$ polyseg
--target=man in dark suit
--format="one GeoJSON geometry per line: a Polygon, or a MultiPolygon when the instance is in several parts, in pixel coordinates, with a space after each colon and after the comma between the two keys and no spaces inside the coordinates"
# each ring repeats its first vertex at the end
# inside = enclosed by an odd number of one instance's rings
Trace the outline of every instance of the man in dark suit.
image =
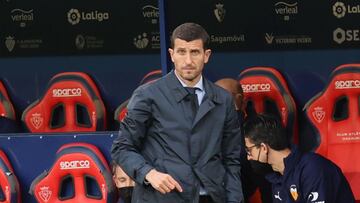
{"type": "Polygon", "coordinates": [[[113,143],[112,150],[112,157],[136,183],[134,188],[132,202],[167,203],[191,202],[196,203],[203,201],[221,203],[239,203],[243,201],[243,197],[240,176],[240,164],[241,138],[240,127],[231,94],[201,76],[204,66],[208,61],[212,50],[208,49],[209,35],[200,25],[193,23],[184,23],[176,28],[173,32],[169,52],[175,67],[172,71],[162,78],[152,83],[141,86],[135,90],[128,104],[128,114],[120,125],[119,136],[113,143]]]}

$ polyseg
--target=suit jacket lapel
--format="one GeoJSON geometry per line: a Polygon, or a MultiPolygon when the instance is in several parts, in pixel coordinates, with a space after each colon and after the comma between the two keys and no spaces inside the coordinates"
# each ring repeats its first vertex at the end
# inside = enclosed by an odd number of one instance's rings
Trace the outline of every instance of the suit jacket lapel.
{"type": "MultiPolygon", "coordinates": [[[[166,79],[166,84],[169,89],[171,94],[170,97],[172,96],[175,101],[181,105],[177,105],[179,109],[174,109],[175,111],[179,111],[179,116],[182,116],[182,114],[186,114],[186,109],[184,109],[182,104],[179,103],[188,95],[188,93],[178,80],[176,76],[175,75],[174,71],[170,71],[172,72],[169,72],[165,79],[166,79]]],[[[181,149],[176,146],[176,143],[168,143],[169,145],[174,151],[185,163],[190,164],[191,164],[190,154],[189,154],[187,150],[181,149]]],[[[184,137],[184,139],[188,139],[188,137],[184,137]]]]}
{"type": "MultiPolygon", "coordinates": [[[[214,84],[212,84],[205,78],[203,78],[204,87],[206,93],[202,103],[201,104],[196,115],[192,125],[192,128],[212,109],[217,105],[215,104],[219,104],[223,102],[217,95],[214,91],[214,84]]],[[[167,76],[168,87],[170,87],[176,101],[176,102],[180,102],[182,100],[186,97],[188,93],[178,80],[175,75],[174,71],[171,71],[167,76]]]]}
{"type": "Polygon", "coordinates": [[[168,73],[167,78],[166,77],[168,87],[170,87],[171,93],[172,93],[174,97],[176,102],[179,102],[185,98],[183,97],[186,97],[188,93],[178,80],[176,76],[175,75],[174,71],[172,71],[168,73]]]}
{"type": "Polygon", "coordinates": [[[203,83],[204,81],[204,86],[206,94],[203,101],[199,107],[198,111],[196,115],[193,123],[192,128],[194,128],[197,123],[210,111],[216,106],[216,104],[222,103],[221,99],[218,97],[214,91],[214,87],[212,85],[208,80],[204,78],[203,83]]]}

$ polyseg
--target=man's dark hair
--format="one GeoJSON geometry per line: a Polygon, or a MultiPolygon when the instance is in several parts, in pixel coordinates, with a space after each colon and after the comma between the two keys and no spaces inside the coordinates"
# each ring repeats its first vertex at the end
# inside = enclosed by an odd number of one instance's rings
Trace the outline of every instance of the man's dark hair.
{"type": "Polygon", "coordinates": [[[255,145],[259,145],[262,143],[268,144],[272,149],[277,150],[282,150],[289,147],[289,141],[284,127],[280,120],[276,117],[271,115],[265,114],[256,114],[258,115],[249,116],[245,121],[243,126],[244,130],[244,136],[252,141],[255,145]]]}
{"type": "Polygon", "coordinates": [[[189,42],[194,40],[201,39],[203,43],[203,48],[206,49],[209,47],[209,36],[205,29],[201,26],[195,23],[188,22],[180,25],[174,29],[174,30],[171,37],[171,48],[174,48],[174,42],[176,38],[189,42]]]}

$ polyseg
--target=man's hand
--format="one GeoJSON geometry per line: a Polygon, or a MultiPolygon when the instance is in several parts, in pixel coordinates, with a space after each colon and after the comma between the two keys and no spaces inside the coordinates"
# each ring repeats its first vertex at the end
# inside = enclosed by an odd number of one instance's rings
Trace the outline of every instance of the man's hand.
{"type": "Polygon", "coordinates": [[[178,190],[177,191],[181,192],[183,191],[181,187],[177,181],[172,177],[168,174],[163,173],[159,172],[154,169],[152,169],[147,173],[145,178],[152,186],[155,189],[163,194],[169,193],[170,192],[176,188],[178,190]]]}

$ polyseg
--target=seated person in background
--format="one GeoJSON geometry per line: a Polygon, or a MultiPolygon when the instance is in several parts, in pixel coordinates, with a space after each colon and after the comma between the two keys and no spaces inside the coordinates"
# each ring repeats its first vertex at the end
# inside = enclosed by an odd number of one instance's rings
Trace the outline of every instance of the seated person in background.
{"type": "Polygon", "coordinates": [[[117,203],[131,203],[132,193],[133,187],[135,186],[135,182],[122,170],[120,166],[114,163],[113,162],[112,169],[113,175],[113,179],[115,183],[117,190],[118,188],[119,199],[117,203]]]}
{"type": "Polygon", "coordinates": [[[269,115],[261,114],[246,118],[244,124],[245,148],[248,154],[248,160],[254,160],[271,165],[274,172],[267,175],[266,177],[272,184],[273,202],[313,202],[336,203],[351,203],[355,202],[354,197],[349,185],[340,168],[329,160],[319,155],[312,152],[303,153],[295,146],[290,146],[289,140],[285,130],[281,122],[276,118],[269,115]]]}
{"type": "MultiPolygon", "coordinates": [[[[242,185],[245,201],[249,203],[262,201],[264,203],[271,203],[271,184],[265,180],[263,172],[267,172],[272,171],[270,166],[266,166],[262,170],[262,165],[258,165],[255,161],[247,161],[247,155],[245,149],[244,138],[242,141],[243,149],[240,154],[241,158],[241,179],[242,185]],[[258,188],[261,194],[261,199],[255,194],[257,189],[258,188]]],[[[238,118],[241,125],[242,125],[245,115],[245,104],[243,92],[242,88],[240,84],[237,80],[230,78],[224,78],[215,82],[215,84],[223,88],[233,95],[235,102],[235,107],[238,114],[238,118]]]]}

